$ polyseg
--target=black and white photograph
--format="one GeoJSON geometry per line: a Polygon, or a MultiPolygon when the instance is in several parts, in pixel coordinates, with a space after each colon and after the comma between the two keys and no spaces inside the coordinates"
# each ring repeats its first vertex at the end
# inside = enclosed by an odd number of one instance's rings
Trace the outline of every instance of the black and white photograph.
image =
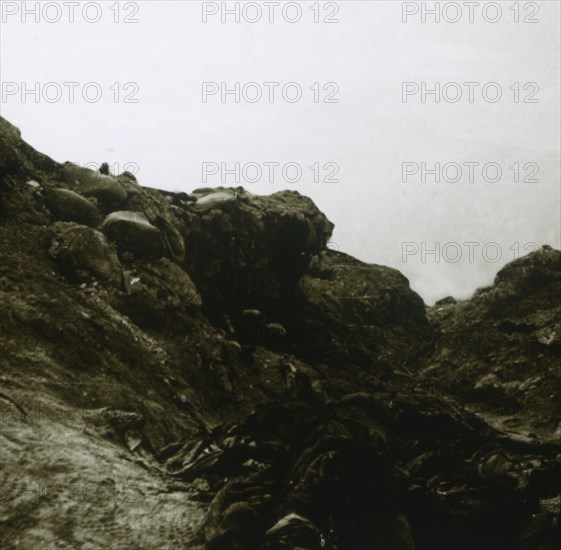
{"type": "Polygon", "coordinates": [[[0,550],[559,550],[561,542],[561,0],[95,0],[0,0],[0,550]]]}

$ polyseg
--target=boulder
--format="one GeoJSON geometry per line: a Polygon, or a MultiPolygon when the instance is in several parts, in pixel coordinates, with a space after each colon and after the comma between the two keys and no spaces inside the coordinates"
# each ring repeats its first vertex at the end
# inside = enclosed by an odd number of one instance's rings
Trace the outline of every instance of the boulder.
{"type": "Polygon", "coordinates": [[[127,193],[121,182],[111,176],[102,174],[99,172],[67,162],[62,168],[61,175],[68,186],[75,191],[85,196],[93,196],[97,198],[104,204],[108,206],[121,203],[127,198],[127,193]]]}
{"type": "Polygon", "coordinates": [[[213,209],[211,208],[221,207],[225,205],[234,201],[236,197],[235,192],[227,191],[219,191],[204,196],[198,199],[194,205],[195,209],[200,212],[204,212],[213,209]]]}
{"type": "Polygon", "coordinates": [[[144,215],[150,224],[160,230],[163,243],[163,253],[181,265],[185,258],[184,225],[182,209],[172,204],[170,198],[171,194],[154,189],[142,188],[133,180],[126,178],[123,174],[117,177],[128,191],[128,196],[121,210],[131,212],[136,212],[144,215]]]}
{"type": "Polygon", "coordinates": [[[48,189],[46,192],[46,201],[49,208],[53,214],[58,220],[65,221],[72,221],[87,225],[93,225],[97,220],[99,216],[99,212],[92,202],[77,193],[67,189],[48,189]]]}
{"type": "Polygon", "coordinates": [[[104,279],[109,279],[113,278],[120,279],[121,269],[114,249],[102,233],[94,229],[84,226],[72,224],[58,223],[54,228],[55,236],[49,249],[49,254],[58,261],[65,273],[70,276],[83,278],[91,275],[104,279]]]}
{"type": "Polygon", "coordinates": [[[165,326],[181,330],[184,325],[183,321],[199,311],[202,305],[202,300],[197,288],[187,273],[169,259],[163,258],[155,261],[136,263],[131,271],[127,273],[127,295],[118,294],[115,298],[114,307],[129,316],[139,325],[153,327],[160,329],[165,326]]]}
{"type": "Polygon", "coordinates": [[[157,257],[162,255],[164,251],[163,235],[159,230],[151,224],[143,213],[124,211],[118,211],[112,213],[107,216],[102,225],[102,230],[109,239],[117,243],[118,249],[121,254],[127,252],[132,254],[136,257],[157,257]]]}
{"type": "Polygon", "coordinates": [[[131,285],[131,295],[137,296],[141,293],[153,295],[152,309],[170,310],[182,308],[197,309],[202,306],[202,299],[195,285],[187,273],[167,258],[162,259],[144,265],[138,276],[138,280],[131,285]]]}
{"type": "Polygon", "coordinates": [[[220,308],[226,305],[230,310],[241,309],[262,303],[279,301],[295,290],[297,282],[304,273],[311,258],[326,246],[334,226],[317,208],[312,200],[295,192],[286,191],[267,196],[260,196],[249,193],[241,188],[231,189],[219,188],[215,190],[201,189],[193,193],[197,198],[196,203],[184,203],[185,245],[189,253],[185,260],[186,267],[190,273],[197,273],[199,287],[209,306],[220,308]]]}

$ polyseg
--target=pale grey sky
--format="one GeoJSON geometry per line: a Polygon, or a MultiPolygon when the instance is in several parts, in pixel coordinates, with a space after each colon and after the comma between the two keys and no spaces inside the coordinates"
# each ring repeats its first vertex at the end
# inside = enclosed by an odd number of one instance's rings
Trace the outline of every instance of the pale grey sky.
{"type": "MultiPolygon", "coordinates": [[[[113,2],[99,2],[101,18],[97,23],[86,22],[78,6],[73,24],[65,13],[57,23],[55,6],[22,22],[22,2],[3,2],[1,41],[2,115],[21,128],[26,140],[59,161],[69,160],[83,164],[106,161],[122,170],[126,163],[136,163],[142,185],[187,192],[202,185],[202,163],[266,163],[297,163],[304,171],[298,183],[286,182],[278,169],[275,182],[240,182],[252,192],[262,194],[289,187],[311,197],[336,225],[333,241],[340,249],[368,262],[390,265],[402,271],[428,303],[449,294],[465,299],[479,286],[490,283],[498,268],[537,243],[560,247],[560,2],[519,2],[521,23],[514,23],[513,1],[498,2],[503,14],[496,24],[484,21],[483,6],[489,19],[495,16],[490,2],[482,2],[471,23],[463,2],[450,2],[464,10],[458,23],[421,21],[421,10],[436,2],[344,1],[316,4],[322,19],[337,11],[335,24],[314,23],[314,2],[302,2],[302,20],[292,24],[283,19],[281,8],[275,8],[275,21],[234,22],[232,15],[222,24],[219,13],[202,22],[203,1],[121,2],[118,15],[113,2]],[[202,102],[202,83],[258,83],[265,93],[264,82],[299,83],[303,98],[294,104],[283,100],[278,88],[275,102],[221,101],[217,94],[202,102]],[[478,167],[472,184],[465,166],[460,182],[421,182],[419,173],[402,182],[402,163],[418,163],[499,163],[504,173],[498,183],[485,182],[478,167]],[[465,94],[458,103],[421,101],[419,94],[402,101],[402,82],[435,84],[458,83],[465,94]],[[338,182],[314,182],[310,165],[332,163],[339,165],[338,182]],[[21,97],[22,82],[31,89],[39,81],[41,92],[53,99],[57,87],[44,84],[57,82],[64,94],[59,101],[21,97]],[[325,83],[336,83],[338,103],[314,103],[310,86],[320,82],[321,98],[336,88],[321,89],[325,83]],[[436,263],[434,255],[421,256],[421,248],[434,249],[436,244],[458,243],[463,257],[453,264],[458,248],[450,244],[436,263]],[[499,83],[504,96],[495,104],[484,99],[480,90],[489,82],[499,83]],[[103,97],[92,104],[82,99],[82,90],[87,82],[98,83],[103,97]],[[513,164],[519,164],[522,179],[538,167],[537,183],[513,183],[513,164]],[[79,82],[73,104],[63,82],[79,82]],[[473,103],[469,102],[464,82],[477,82],[473,103]],[[404,3],[420,12],[402,21],[404,3]],[[491,242],[499,244],[502,258],[493,264],[496,248],[491,242]],[[514,84],[519,82],[520,102],[514,102],[514,84]],[[478,243],[471,259],[466,242],[478,243]],[[122,102],[129,92],[138,103],[122,102]],[[115,84],[119,83],[119,103],[114,100],[115,84]],[[411,254],[403,258],[404,242],[408,248],[411,254]],[[126,16],[139,22],[124,24],[126,16]],[[523,23],[524,17],[540,22],[523,23]]],[[[206,185],[220,186],[220,174],[208,178],[206,185]]],[[[209,13],[221,2],[206,2],[209,13]]],[[[96,17],[94,5],[86,16],[96,17]]]]}

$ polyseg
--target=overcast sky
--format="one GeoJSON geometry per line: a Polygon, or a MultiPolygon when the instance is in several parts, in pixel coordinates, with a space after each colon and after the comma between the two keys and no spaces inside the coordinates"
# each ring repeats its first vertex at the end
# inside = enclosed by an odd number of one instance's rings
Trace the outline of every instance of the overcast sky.
{"type": "MultiPolygon", "coordinates": [[[[221,186],[220,164],[247,166],[239,184],[260,195],[289,187],[311,197],[336,225],[332,245],[367,262],[389,265],[402,271],[428,304],[448,294],[467,299],[478,286],[490,284],[497,270],[515,256],[545,243],[560,248],[560,2],[519,2],[518,14],[510,8],[515,2],[482,3],[471,14],[463,2],[453,2],[438,24],[425,10],[436,3],[388,1],[301,2],[301,19],[296,8],[255,3],[241,12],[239,24],[231,14],[222,22],[219,2],[181,1],[121,2],[118,12],[114,2],[92,2],[84,16],[82,2],[70,23],[68,5],[42,2],[39,15],[28,14],[22,22],[23,2],[3,2],[1,33],[2,115],[20,128],[26,141],[59,161],[70,160],[82,164],[108,162],[117,170],[132,169],[142,185],[188,192],[200,186],[221,186]],[[430,173],[421,181],[421,163],[431,170],[435,164],[457,163],[463,170],[457,183],[455,164],[449,165],[439,184],[430,173]],[[237,81],[243,93],[238,104],[231,93],[221,102],[221,82],[233,90],[237,81]],[[429,88],[441,87],[440,103],[430,94],[421,100],[422,81],[429,88]],[[38,103],[32,93],[22,98],[22,88],[33,89],[39,83],[38,103]],[[70,102],[67,82],[77,82],[74,102],[70,102]],[[267,162],[280,164],[270,184],[267,162]],[[423,256],[424,249],[434,249],[440,242],[441,254],[423,256]],[[261,181],[250,182],[257,174],[254,162],[263,170],[261,181]],[[500,181],[494,182],[497,163],[503,171],[500,181]],[[248,22],[258,15],[256,4],[263,10],[260,22],[248,22]],[[209,174],[204,184],[202,166],[206,161],[209,174]],[[403,82],[412,93],[403,101],[403,82]],[[465,82],[473,82],[473,103],[465,82]],[[411,173],[403,182],[403,162],[411,173]],[[296,165],[302,168],[301,179],[296,182],[296,165]],[[465,163],[472,163],[474,182],[465,163]],[[494,102],[499,85],[503,96],[494,102]],[[292,164],[283,178],[282,166],[292,164]],[[259,91],[263,99],[251,102],[259,91]],[[515,183],[516,162],[520,181],[515,183]],[[85,89],[91,102],[81,97],[85,89]],[[303,96],[296,102],[298,87],[303,96]]],[[[227,175],[227,185],[235,186],[234,175],[227,175]]]]}

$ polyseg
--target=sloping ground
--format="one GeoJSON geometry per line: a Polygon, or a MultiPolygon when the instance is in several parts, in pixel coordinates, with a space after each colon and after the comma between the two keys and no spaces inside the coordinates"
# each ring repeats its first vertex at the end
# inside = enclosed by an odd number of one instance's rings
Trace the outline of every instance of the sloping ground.
{"type": "Polygon", "coordinates": [[[195,532],[203,517],[205,507],[197,500],[192,485],[171,482],[165,475],[158,475],[156,465],[126,450],[118,438],[111,442],[104,439],[113,429],[112,423],[123,413],[109,409],[81,409],[63,407],[41,395],[29,401],[30,393],[10,387],[10,399],[17,400],[20,409],[11,402],[2,404],[2,482],[1,539],[3,548],[165,548],[170,549],[179,547],[195,532]]]}
{"type": "Polygon", "coordinates": [[[425,374],[436,387],[451,392],[506,429],[547,440],[561,441],[561,252],[543,246],[541,250],[512,262],[499,272],[492,287],[480,289],[472,299],[463,302],[438,304],[428,311],[434,328],[435,352],[426,363],[425,374]]]}
{"type": "MultiPolygon", "coordinates": [[[[559,536],[559,484],[561,443],[549,436],[523,437],[495,429],[445,392],[453,390],[454,368],[463,373],[464,362],[450,363],[441,339],[432,354],[431,325],[444,334],[465,324],[460,305],[428,312],[401,273],[325,249],[333,226],[310,200],[291,191],[260,198],[239,189],[202,189],[189,194],[173,194],[141,187],[129,173],[111,176],[52,161],[23,142],[17,129],[0,117],[0,219],[2,316],[0,547],[5,548],[114,548],[315,549],[556,549],[559,536]]],[[[543,251],[547,276],[521,278],[528,283],[509,287],[503,304],[520,303],[525,316],[540,319],[535,335],[554,373],[555,336],[549,332],[555,315],[550,303],[558,271],[556,251],[543,251]]],[[[547,430],[557,422],[552,403],[544,405],[530,383],[522,390],[527,410],[544,416],[547,430]]],[[[483,353],[458,345],[458,354],[472,354],[473,368],[465,368],[466,377],[489,373],[483,353]]],[[[530,336],[511,351],[518,358],[534,352],[530,336]]],[[[495,308],[498,322],[520,318],[495,308]]],[[[489,348],[508,349],[498,336],[489,348]]]]}

